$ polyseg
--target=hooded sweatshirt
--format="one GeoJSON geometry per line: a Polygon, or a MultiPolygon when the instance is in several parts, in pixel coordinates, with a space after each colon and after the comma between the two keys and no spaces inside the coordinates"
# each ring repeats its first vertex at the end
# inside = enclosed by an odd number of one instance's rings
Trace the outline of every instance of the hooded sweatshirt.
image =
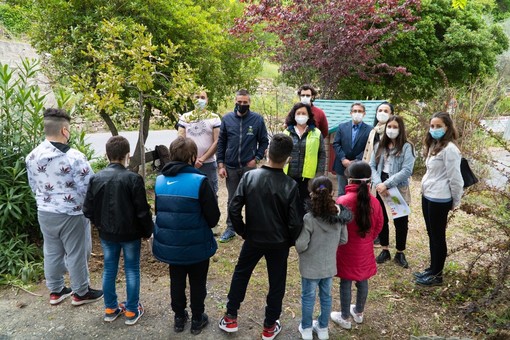
{"type": "Polygon", "coordinates": [[[314,216],[309,211],[304,217],[304,226],[296,242],[295,246],[299,256],[299,268],[302,277],[309,279],[318,279],[327,278],[335,276],[337,272],[336,261],[336,252],[339,245],[347,243],[347,230],[346,225],[352,218],[351,212],[340,204],[338,215],[331,215],[326,219],[314,216]]]}

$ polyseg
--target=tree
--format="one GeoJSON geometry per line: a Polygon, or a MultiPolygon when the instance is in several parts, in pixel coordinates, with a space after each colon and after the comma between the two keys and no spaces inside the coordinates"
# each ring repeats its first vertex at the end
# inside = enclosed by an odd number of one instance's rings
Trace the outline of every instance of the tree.
{"type": "Polygon", "coordinates": [[[316,0],[295,1],[259,0],[261,1],[246,1],[248,5],[242,18],[238,20],[234,32],[239,35],[251,34],[253,25],[262,25],[263,29],[278,36],[281,43],[274,47],[274,58],[281,66],[281,71],[292,84],[314,81],[321,85],[323,94],[329,97],[338,95],[338,84],[341,79],[355,75],[361,79],[372,80],[388,75],[406,73],[405,69],[396,64],[381,63],[377,62],[383,48],[392,41],[396,33],[412,29],[411,25],[417,18],[410,10],[419,6],[419,0],[386,0],[382,1],[370,0],[329,1],[316,0]]]}

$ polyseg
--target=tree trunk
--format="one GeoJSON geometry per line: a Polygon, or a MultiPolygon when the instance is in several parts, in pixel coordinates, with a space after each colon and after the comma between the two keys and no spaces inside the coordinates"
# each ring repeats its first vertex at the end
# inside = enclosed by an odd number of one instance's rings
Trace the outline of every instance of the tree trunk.
{"type": "MultiPolygon", "coordinates": [[[[151,113],[152,111],[152,106],[150,103],[146,103],[144,110],[143,127],[143,143],[145,143],[147,139],[149,131],[151,113]]],[[[130,160],[129,168],[137,173],[141,164],[141,155],[140,150],[141,146],[140,142],[140,138],[139,138],[131,159],[130,160]]]]}
{"type": "Polygon", "coordinates": [[[103,111],[101,111],[100,114],[101,117],[107,125],[113,137],[118,135],[118,131],[116,127],[114,122],[112,121],[110,116],[106,113],[103,111]]]}

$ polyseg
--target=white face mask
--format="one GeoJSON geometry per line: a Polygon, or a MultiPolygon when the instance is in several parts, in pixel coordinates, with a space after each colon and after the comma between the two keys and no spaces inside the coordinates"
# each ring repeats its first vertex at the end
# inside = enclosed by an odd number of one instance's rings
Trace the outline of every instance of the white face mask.
{"type": "Polygon", "coordinates": [[[198,99],[197,102],[197,107],[201,109],[204,109],[207,104],[207,100],[205,99],[198,99]]]}
{"type": "Polygon", "coordinates": [[[311,97],[302,96],[300,97],[301,99],[301,103],[306,105],[310,105],[311,103],[311,97]]]}
{"type": "Polygon", "coordinates": [[[382,123],[386,123],[388,120],[390,116],[389,114],[383,111],[379,111],[381,112],[377,112],[377,118],[378,122],[382,123]]]}
{"type": "Polygon", "coordinates": [[[300,125],[305,125],[307,122],[309,118],[307,117],[309,116],[301,115],[296,115],[295,118],[297,124],[300,125]]]}
{"type": "Polygon", "coordinates": [[[391,139],[395,139],[399,134],[399,129],[387,128],[386,131],[386,135],[391,139]]]}
{"type": "Polygon", "coordinates": [[[355,113],[350,114],[352,115],[353,122],[358,123],[362,122],[364,114],[362,113],[357,112],[355,113]]]}

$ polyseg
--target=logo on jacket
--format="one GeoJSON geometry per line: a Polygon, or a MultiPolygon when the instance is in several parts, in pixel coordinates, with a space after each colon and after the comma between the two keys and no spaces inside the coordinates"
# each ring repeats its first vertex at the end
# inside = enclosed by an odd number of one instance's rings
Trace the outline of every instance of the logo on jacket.
{"type": "Polygon", "coordinates": [[[249,126],[248,129],[246,136],[247,135],[254,135],[253,128],[253,126],[249,126]]]}
{"type": "Polygon", "coordinates": [[[167,181],[167,185],[171,185],[177,183],[177,181],[167,181]]]}

